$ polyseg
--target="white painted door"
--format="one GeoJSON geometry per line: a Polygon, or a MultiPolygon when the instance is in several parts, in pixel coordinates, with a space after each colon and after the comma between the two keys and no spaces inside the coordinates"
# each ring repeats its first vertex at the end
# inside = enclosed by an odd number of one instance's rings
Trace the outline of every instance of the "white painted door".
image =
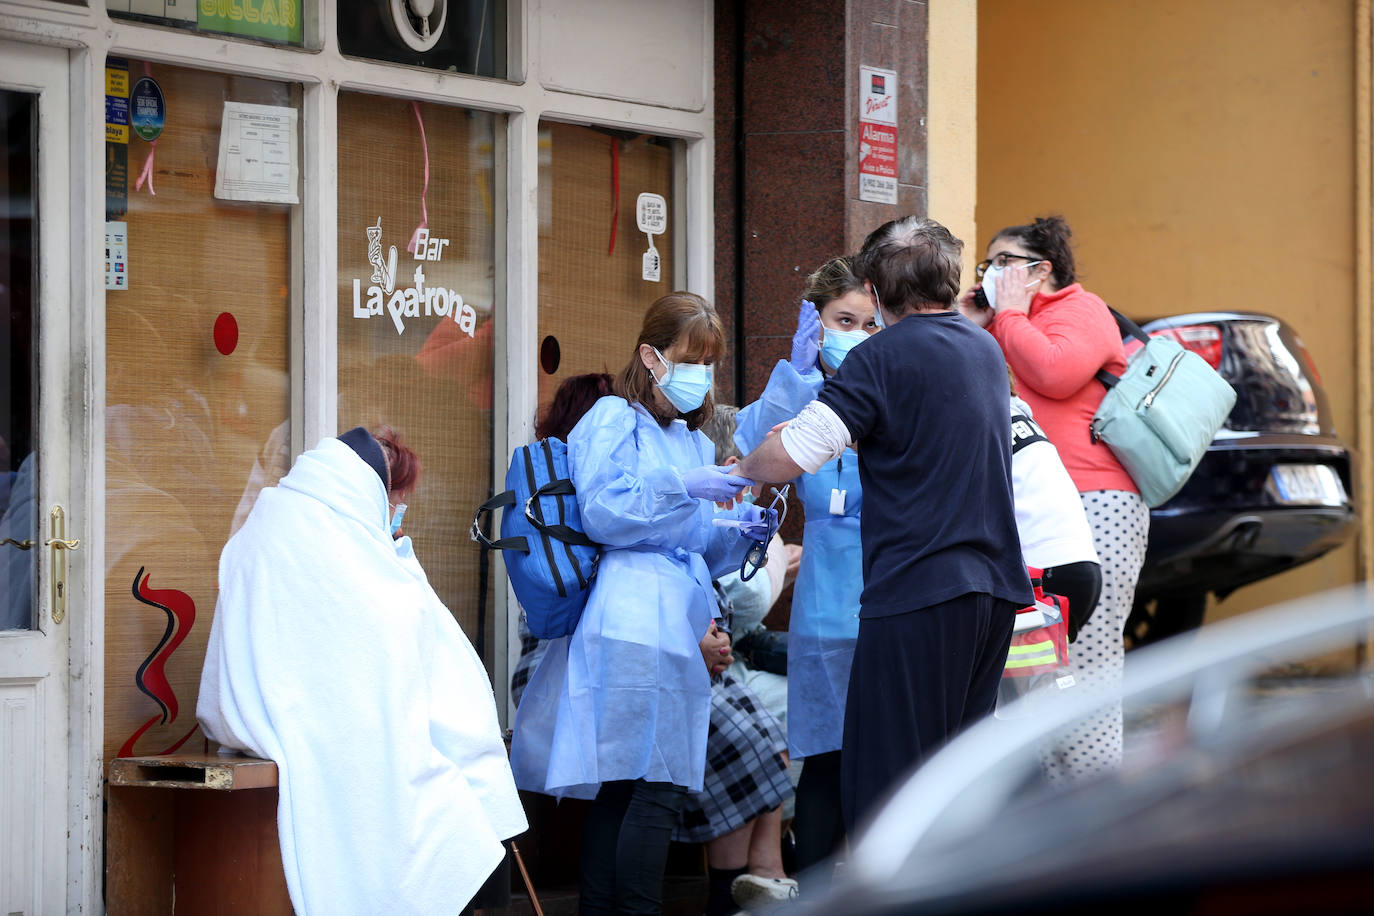
{"type": "Polygon", "coordinates": [[[85,609],[64,606],[69,582],[81,561],[77,530],[62,531],[53,515],[69,506],[73,466],[70,441],[73,388],[79,396],[84,360],[71,357],[70,206],[69,61],[66,51],[0,42],[0,116],[6,125],[0,140],[0,439],[0,707],[0,914],[33,916],[67,911],[69,616],[85,609]]]}

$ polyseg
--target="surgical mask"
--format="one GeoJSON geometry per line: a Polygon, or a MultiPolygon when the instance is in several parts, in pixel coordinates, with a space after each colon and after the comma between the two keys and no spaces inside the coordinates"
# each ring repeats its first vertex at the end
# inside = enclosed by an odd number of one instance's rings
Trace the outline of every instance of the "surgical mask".
{"type": "Polygon", "coordinates": [[[397,503],[393,510],[390,523],[390,533],[394,540],[401,528],[403,517],[407,508],[407,504],[403,503],[397,503]]]}
{"type": "Polygon", "coordinates": [[[880,298],[875,287],[870,283],[870,288],[875,301],[874,317],[874,321],[879,331],[887,329],[887,325],[884,318],[880,298]]]}
{"type": "MultiPolygon", "coordinates": [[[[992,266],[985,271],[982,281],[982,288],[990,308],[996,310],[996,280],[1005,268],[997,266],[992,266]]],[[[1032,261],[1023,265],[1028,269],[1037,265],[1043,261],[1032,261]]],[[[1024,285],[1027,289],[1040,281],[1036,280],[1024,285]]]]}
{"type": "Polygon", "coordinates": [[[689,413],[701,407],[712,386],[712,367],[704,364],[684,363],[671,363],[655,347],[654,352],[666,370],[663,379],[651,374],[657,386],[680,413],[689,413]]]}
{"type": "Polygon", "coordinates": [[[848,352],[860,343],[867,339],[869,335],[861,330],[833,330],[826,327],[820,350],[822,358],[827,366],[833,370],[837,370],[848,352]]]}

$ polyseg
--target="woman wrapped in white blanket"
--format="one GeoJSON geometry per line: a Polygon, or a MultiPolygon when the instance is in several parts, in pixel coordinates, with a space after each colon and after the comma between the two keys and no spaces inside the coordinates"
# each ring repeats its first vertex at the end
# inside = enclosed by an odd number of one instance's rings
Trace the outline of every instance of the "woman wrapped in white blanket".
{"type": "Polygon", "coordinates": [[[304,453],[277,486],[263,490],[245,523],[224,548],[219,565],[220,592],[203,670],[197,713],[205,732],[222,745],[276,761],[279,771],[278,827],[285,875],[293,906],[298,914],[447,913],[461,910],[503,858],[502,842],[527,828],[502,743],[491,687],[479,657],[430,586],[407,537],[394,537],[399,519],[388,451],[359,427],[304,453]]]}

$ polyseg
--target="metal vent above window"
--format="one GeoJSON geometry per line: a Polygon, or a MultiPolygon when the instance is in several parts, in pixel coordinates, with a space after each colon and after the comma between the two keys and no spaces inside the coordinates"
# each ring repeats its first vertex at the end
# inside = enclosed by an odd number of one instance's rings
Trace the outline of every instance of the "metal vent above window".
{"type": "Polygon", "coordinates": [[[503,79],[506,73],[507,0],[338,0],[338,38],[341,51],[348,56],[503,79]]]}

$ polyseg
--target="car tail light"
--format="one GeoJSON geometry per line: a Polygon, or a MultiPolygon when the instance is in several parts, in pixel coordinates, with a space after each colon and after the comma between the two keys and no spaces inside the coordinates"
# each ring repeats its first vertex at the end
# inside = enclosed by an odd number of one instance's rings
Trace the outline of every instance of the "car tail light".
{"type": "Polygon", "coordinates": [[[1169,337],[1175,340],[1185,348],[1199,355],[1214,369],[1219,369],[1222,355],[1222,339],[1220,329],[1213,325],[1189,325],[1152,331],[1151,336],[1169,337]]]}
{"type": "Polygon", "coordinates": [[[1298,340],[1298,348],[1306,366],[1313,378],[1318,385],[1322,384],[1321,377],[1313,360],[1304,344],[1298,340]]]}

